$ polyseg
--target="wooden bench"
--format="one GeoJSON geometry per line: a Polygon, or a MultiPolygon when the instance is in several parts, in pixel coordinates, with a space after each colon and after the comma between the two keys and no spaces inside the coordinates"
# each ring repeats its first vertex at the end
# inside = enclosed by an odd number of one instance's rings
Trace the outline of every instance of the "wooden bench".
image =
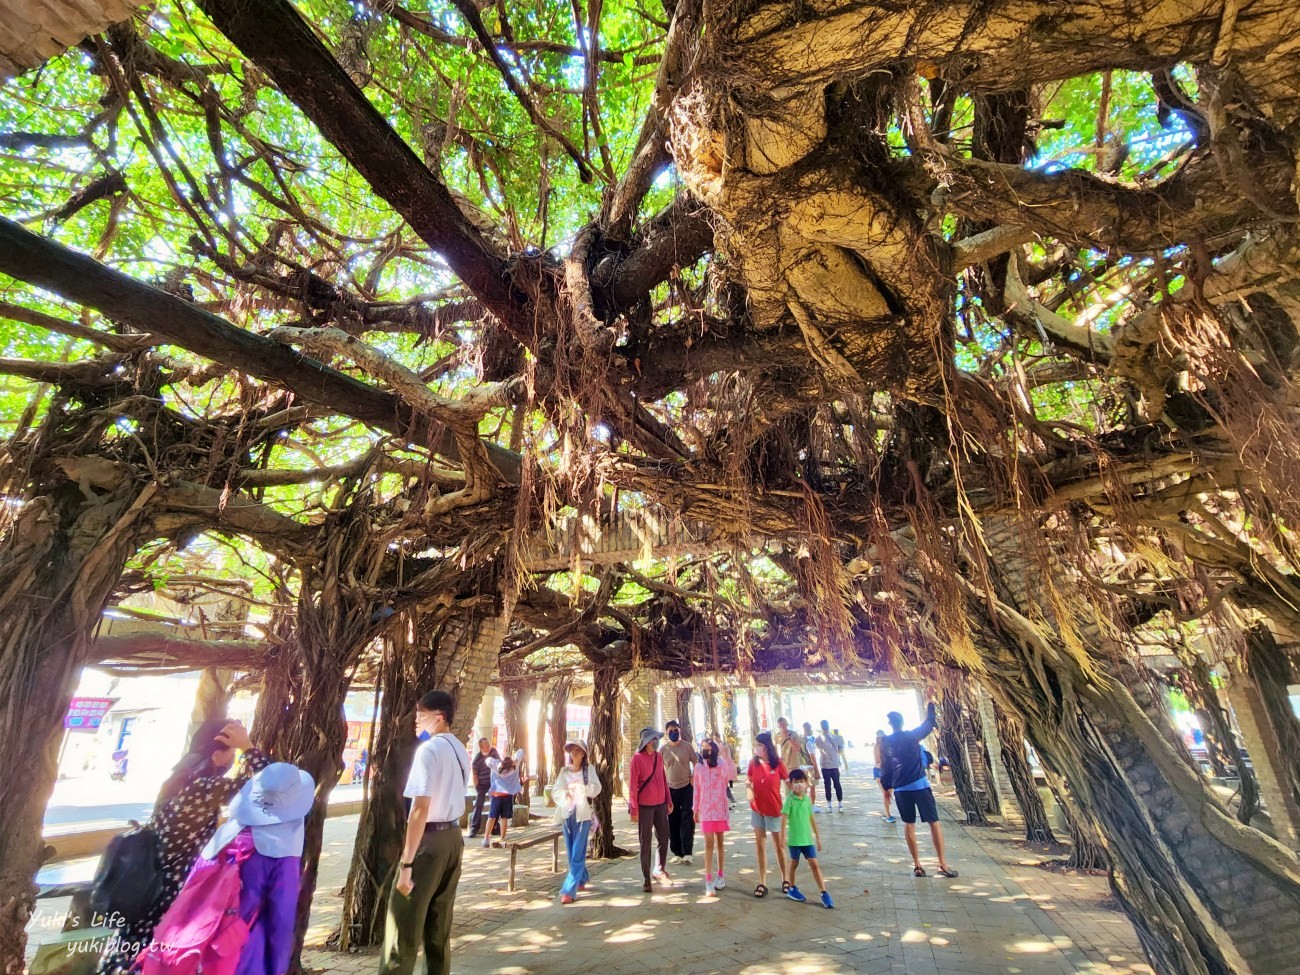
{"type": "Polygon", "coordinates": [[[506,843],[510,850],[509,881],[508,891],[512,892],[516,891],[516,877],[517,855],[520,850],[536,846],[551,840],[553,845],[552,871],[559,873],[559,842],[562,832],[557,830],[545,832],[537,836],[521,841],[511,841],[506,843]]]}

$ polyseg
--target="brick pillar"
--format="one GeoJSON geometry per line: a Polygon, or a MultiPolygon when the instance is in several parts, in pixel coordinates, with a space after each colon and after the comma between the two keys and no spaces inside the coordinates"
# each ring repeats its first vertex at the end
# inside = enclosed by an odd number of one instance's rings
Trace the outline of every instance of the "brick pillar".
{"type": "Polygon", "coordinates": [[[452,730],[463,741],[471,732],[470,722],[476,719],[498,660],[502,643],[508,634],[515,601],[515,594],[502,592],[499,615],[488,616],[469,613],[458,615],[447,622],[438,642],[440,686],[455,693],[457,704],[452,730]]]}
{"type": "Polygon", "coordinates": [[[678,711],[678,699],[677,688],[670,686],[658,687],[655,692],[658,706],[658,721],[656,726],[662,730],[669,720],[681,720],[678,711]]]}
{"type": "Polygon", "coordinates": [[[1266,806],[1276,839],[1293,851],[1300,847],[1300,813],[1291,790],[1281,770],[1285,768],[1283,756],[1279,753],[1277,737],[1273,734],[1267,709],[1254,682],[1242,672],[1239,663],[1231,668],[1227,684],[1227,696],[1241,734],[1243,744],[1250,759],[1263,801],[1266,806]]]}
{"type": "Polygon", "coordinates": [[[1002,814],[1007,819],[1013,819],[1022,824],[1023,820],[1015,796],[1000,760],[1001,752],[1001,744],[998,737],[997,720],[991,698],[981,685],[977,690],[977,710],[984,740],[985,752],[989,759],[988,770],[998,797],[1002,814]]]}
{"type": "MultiPolygon", "coordinates": [[[[656,672],[648,669],[640,669],[628,675],[623,681],[623,719],[624,747],[622,765],[630,767],[631,757],[635,754],[639,741],[641,728],[655,727],[655,706],[656,672]]],[[[627,776],[628,768],[620,768],[620,775],[627,776]]]]}
{"type": "MultiPolygon", "coordinates": [[[[473,732],[475,739],[482,737],[492,738],[493,724],[493,717],[497,692],[495,688],[488,687],[483,691],[476,715],[473,732]]],[[[506,743],[502,743],[503,750],[506,743]]]]}

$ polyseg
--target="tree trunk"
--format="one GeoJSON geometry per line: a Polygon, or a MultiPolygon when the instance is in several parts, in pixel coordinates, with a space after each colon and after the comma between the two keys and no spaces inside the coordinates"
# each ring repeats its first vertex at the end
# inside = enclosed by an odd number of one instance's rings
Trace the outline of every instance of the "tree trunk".
{"type": "Polygon", "coordinates": [[[989,825],[983,800],[977,795],[967,755],[961,699],[958,691],[947,679],[942,694],[942,706],[939,718],[939,747],[942,753],[949,761],[958,798],[970,824],[984,826],[989,825]]]}
{"type": "Polygon", "coordinates": [[[344,889],[342,919],[337,938],[339,948],[344,951],[379,944],[383,936],[388,894],[402,849],[407,818],[403,791],[418,741],[414,733],[414,710],[419,697],[433,686],[436,670],[436,653],[433,648],[406,644],[404,640],[389,640],[386,645],[379,681],[381,693],[379,721],[370,760],[370,776],[367,800],[358,825],[350,870],[344,889]]]}
{"type": "Polygon", "coordinates": [[[960,689],[963,705],[967,752],[972,762],[972,778],[978,784],[982,778],[984,788],[982,792],[977,789],[976,795],[983,801],[983,811],[989,815],[1002,815],[1001,798],[998,792],[983,722],[969,682],[964,682],[960,689]]]}
{"type": "Polygon", "coordinates": [[[1024,728],[1019,718],[994,704],[994,710],[1001,759],[1024,820],[1026,841],[1058,844],[1052,829],[1029,762],[1024,740],[1024,728]]]}
{"type": "Polygon", "coordinates": [[[624,856],[628,853],[616,845],[612,824],[613,790],[612,785],[618,778],[620,771],[617,751],[620,734],[620,669],[613,663],[604,663],[596,666],[593,672],[593,697],[591,716],[590,760],[602,784],[602,791],[594,800],[595,811],[600,821],[600,831],[594,839],[592,857],[603,859],[624,856]]]}
{"type": "Polygon", "coordinates": [[[536,744],[536,754],[533,762],[532,795],[537,798],[547,797],[547,788],[551,777],[550,760],[548,756],[548,730],[549,686],[542,686],[537,695],[539,705],[534,731],[534,740],[536,744]]]}
{"type": "Polygon", "coordinates": [[[726,744],[736,753],[739,747],[738,714],[736,691],[728,689],[719,694],[719,703],[721,710],[721,720],[718,730],[726,744]]]}
{"type": "Polygon", "coordinates": [[[1068,868],[1090,872],[1110,870],[1110,861],[1105,849],[1104,842],[1095,824],[1078,805],[1063,777],[1049,768],[1044,768],[1047,782],[1066,820],[1070,832],[1072,851],[1065,864],[1068,868]]]}
{"type": "Polygon", "coordinates": [[[548,689],[546,701],[550,712],[548,730],[551,747],[552,779],[558,776],[566,761],[564,746],[567,742],[568,702],[572,682],[570,677],[564,676],[555,679],[548,689]]]}
{"type": "Polygon", "coordinates": [[[1162,707],[1133,663],[1115,651],[1103,651],[1099,625],[1082,599],[1072,605],[1080,641],[1067,646],[1045,607],[1047,594],[1070,590],[1051,561],[1025,555],[1018,525],[989,519],[984,526],[999,591],[971,601],[971,613],[993,613],[1010,634],[985,653],[986,684],[1002,705],[1025,715],[1027,735],[1044,761],[1064,776],[1073,794],[1101,825],[1112,864],[1112,886],[1136,928],[1153,966],[1164,975],[1263,975],[1292,970],[1300,934],[1300,864],[1287,848],[1236,822],[1220,804],[1205,780],[1180,757],[1165,732],[1152,718],[1162,707]],[[1092,671],[1085,670],[1079,654],[1093,658],[1092,671]],[[1103,659],[1105,678],[1094,678],[1103,659]]]}
{"type": "Polygon", "coordinates": [[[1256,685],[1268,716],[1268,723],[1276,741],[1277,753],[1282,759],[1283,767],[1278,769],[1279,777],[1283,779],[1284,786],[1289,787],[1296,802],[1300,806],[1300,723],[1291,707],[1288,688],[1293,681],[1290,661],[1267,627],[1259,624],[1250,631],[1247,641],[1247,667],[1250,678],[1256,685]]]}
{"type": "Polygon", "coordinates": [[[1239,822],[1249,826],[1260,806],[1260,792],[1254,773],[1241,759],[1228,712],[1220,701],[1218,690],[1213,685],[1209,668],[1203,656],[1193,648],[1184,645],[1177,648],[1185,679],[1181,686],[1194,710],[1205,737],[1209,760],[1216,775],[1225,776],[1235,769],[1239,782],[1240,801],[1236,814],[1239,822]]]}
{"type": "Polygon", "coordinates": [[[216,667],[208,667],[201,672],[199,685],[196,690],[194,707],[191,716],[187,737],[192,736],[205,721],[226,716],[231,694],[230,683],[234,676],[234,671],[216,667]]]}
{"type": "MultiPolygon", "coordinates": [[[[512,754],[519,749],[527,747],[527,711],[533,695],[532,685],[513,681],[501,684],[501,692],[505,703],[506,748],[512,754]]],[[[529,768],[534,764],[530,759],[529,768]]]]}
{"type": "Polygon", "coordinates": [[[689,741],[694,742],[694,732],[691,719],[691,705],[693,689],[688,686],[677,690],[677,712],[683,739],[689,741]]]}
{"type": "Polygon", "coordinates": [[[47,496],[27,499],[0,550],[0,752],[0,960],[5,975],[16,975],[23,970],[27,923],[34,908],[34,877],[43,860],[43,816],[55,783],[64,719],[81,670],[90,658],[92,636],[103,609],[127,562],[148,534],[142,514],[151,492],[126,483],[114,493],[89,499],[76,484],[63,483],[47,496]]]}

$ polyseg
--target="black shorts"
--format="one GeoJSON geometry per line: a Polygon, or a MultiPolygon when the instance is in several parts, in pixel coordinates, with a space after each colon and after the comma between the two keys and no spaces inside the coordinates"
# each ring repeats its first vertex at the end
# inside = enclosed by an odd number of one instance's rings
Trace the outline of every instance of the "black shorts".
{"type": "Polygon", "coordinates": [[[934,823],[938,821],[937,804],[932,790],[928,787],[920,790],[894,791],[894,799],[898,809],[899,815],[905,823],[914,824],[917,820],[918,811],[922,823],[934,823]]]}
{"type": "Polygon", "coordinates": [[[512,817],[514,796],[505,796],[493,795],[491,798],[489,816],[490,819],[508,819],[512,817]]]}

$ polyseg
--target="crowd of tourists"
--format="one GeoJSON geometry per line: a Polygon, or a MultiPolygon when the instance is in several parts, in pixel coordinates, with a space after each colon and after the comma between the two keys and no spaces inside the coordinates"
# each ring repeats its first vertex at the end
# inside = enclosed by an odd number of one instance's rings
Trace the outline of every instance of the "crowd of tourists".
{"type": "MultiPolygon", "coordinates": [[[[146,825],[113,841],[95,881],[95,906],[117,932],[103,954],[97,975],[285,975],[293,958],[305,820],[316,798],[312,776],[257,749],[240,723],[220,720],[200,726],[146,825]]],[[[410,808],[390,897],[379,975],[412,975],[422,948],[430,975],[449,974],[452,915],[465,845],[460,831],[468,784],[475,789],[468,836],[483,834],[483,846],[504,844],[513,815],[513,799],[528,787],[523,750],[502,758],[485,737],[478,740],[471,756],[450,729],[455,715],[454,697],[441,690],[423,695],[416,709],[417,746],[404,792],[410,808]]],[[[712,734],[693,742],[672,719],[663,730],[643,728],[627,769],[628,813],[638,832],[644,892],[673,884],[667,868],[695,865],[697,831],[703,837],[703,895],[711,899],[727,888],[726,851],[740,770],[730,746],[712,734]]],[[[805,860],[821,906],[835,908],[820,861],[823,845],[817,787],[822,786],[825,814],[844,813],[843,771],[848,769],[846,740],[826,720],[797,732],[783,716],[774,731],[758,732],[744,773],[757,859],[755,898],[767,898],[771,853],[784,897],[800,904],[810,900],[798,884],[799,863],[805,860]]],[[[921,743],[936,726],[932,703],[921,726],[906,731],[902,714],[891,712],[873,744],[873,777],[881,790],[886,824],[901,818],[915,876],[926,876],[916,837],[917,820],[929,826],[941,876],[957,877],[947,862],[930,775],[935,760],[921,743]]],[[[600,824],[595,803],[603,788],[583,739],[565,744],[565,761],[549,790],[569,861],[559,900],[570,905],[589,887],[588,846],[600,824]]]]}

